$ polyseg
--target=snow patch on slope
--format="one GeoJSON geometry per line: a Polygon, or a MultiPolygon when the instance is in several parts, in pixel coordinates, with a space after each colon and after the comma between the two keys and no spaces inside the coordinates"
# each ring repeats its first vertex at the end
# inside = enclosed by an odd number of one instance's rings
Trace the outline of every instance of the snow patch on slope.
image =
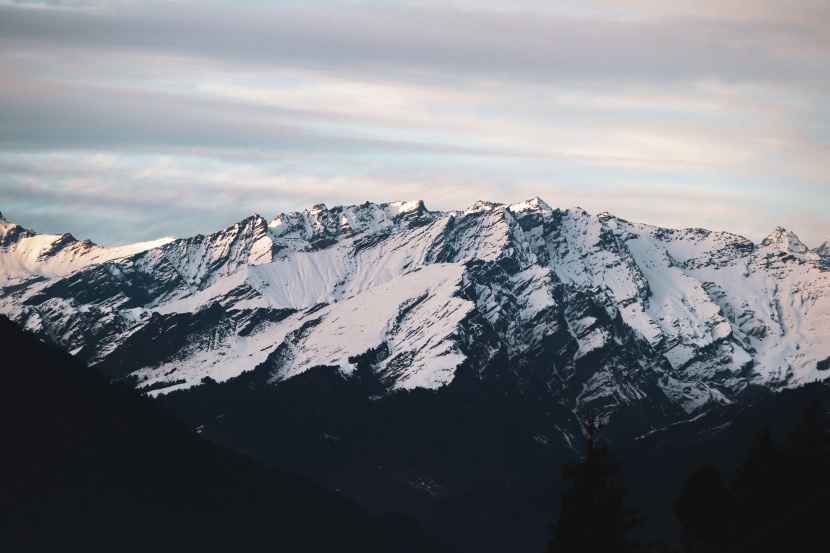
{"type": "Polygon", "coordinates": [[[455,264],[436,264],[399,276],[358,296],[318,309],[311,317],[319,320],[313,331],[297,344],[290,361],[275,379],[280,380],[291,377],[317,365],[338,366],[345,374],[354,369],[347,359],[385,343],[389,353],[376,369],[381,376],[394,379],[393,388],[436,388],[451,382],[456,367],[465,359],[453,340],[460,323],[475,306],[456,295],[463,273],[463,267],[455,264]]]}
{"type": "Polygon", "coordinates": [[[0,249],[0,286],[14,284],[33,277],[58,277],[68,275],[85,267],[131,256],[172,242],[174,238],[170,237],[144,242],[108,248],[101,247],[87,240],[79,241],[70,235],[42,234],[23,229],[18,225],[4,221],[0,225],[0,241],[3,245],[0,249]]]}

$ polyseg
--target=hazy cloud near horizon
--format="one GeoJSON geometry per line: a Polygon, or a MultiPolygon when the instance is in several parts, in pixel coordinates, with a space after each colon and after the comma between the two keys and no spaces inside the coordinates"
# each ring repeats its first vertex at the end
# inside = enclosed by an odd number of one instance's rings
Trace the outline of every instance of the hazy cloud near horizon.
{"type": "Polygon", "coordinates": [[[44,232],[68,232],[105,244],[211,232],[257,211],[267,217],[321,203],[335,204],[422,198],[433,209],[461,209],[480,199],[514,203],[538,194],[552,205],[611,212],[624,218],[672,227],[696,226],[736,232],[758,241],[778,224],[795,231],[812,248],[830,237],[830,3],[812,0],[786,2],[659,2],[642,0],[551,2],[508,2],[0,2],[0,209],[7,218],[44,232]]]}

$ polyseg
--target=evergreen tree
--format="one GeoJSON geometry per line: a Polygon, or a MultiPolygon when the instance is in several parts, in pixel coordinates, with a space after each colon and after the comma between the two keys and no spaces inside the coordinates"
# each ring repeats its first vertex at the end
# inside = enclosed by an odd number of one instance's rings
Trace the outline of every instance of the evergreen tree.
{"type": "Polygon", "coordinates": [[[562,470],[562,476],[569,488],[563,493],[560,515],[557,520],[549,526],[554,535],[548,546],[548,553],[567,553],[571,552],[588,553],[609,553],[633,551],[639,548],[626,537],[641,521],[635,509],[628,508],[624,503],[628,495],[620,475],[620,464],[606,446],[597,444],[598,435],[604,426],[592,409],[585,423],[585,428],[588,446],[584,459],[576,463],[567,463],[562,470]]]}
{"type": "Polygon", "coordinates": [[[726,550],[727,544],[731,543],[731,536],[734,532],[734,525],[731,521],[735,515],[736,501],[723,484],[718,468],[711,465],[705,465],[694,472],[683,484],[680,496],[673,506],[673,510],[683,529],[682,540],[683,550],[687,552],[714,552],[726,550]]]}
{"type": "Polygon", "coordinates": [[[740,465],[732,485],[742,502],[749,504],[766,505],[780,500],[779,495],[783,478],[785,474],[787,457],[786,452],[773,441],[770,429],[764,429],[756,438],[747,456],[740,465]]]}
{"type": "Polygon", "coordinates": [[[796,480],[795,485],[799,496],[809,496],[814,494],[816,489],[826,487],[830,478],[830,453],[827,448],[830,444],[830,422],[822,415],[819,403],[813,400],[805,409],[797,427],[790,437],[791,441],[790,458],[791,471],[796,480]]]}

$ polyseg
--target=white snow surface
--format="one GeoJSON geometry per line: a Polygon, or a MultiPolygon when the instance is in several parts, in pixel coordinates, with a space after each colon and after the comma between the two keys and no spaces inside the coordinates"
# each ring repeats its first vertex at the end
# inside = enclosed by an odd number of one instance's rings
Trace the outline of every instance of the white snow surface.
{"type": "Polygon", "coordinates": [[[22,237],[0,248],[0,285],[14,284],[37,276],[50,278],[68,275],[87,266],[127,257],[171,243],[175,238],[169,237],[144,242],[107,248],[95,244],[87,240],[80,241],[75,239],[70,235],[41,234],[31,231],[27,232],[18,225],[0,219],[0,240],[15,230],[25,232],[22,237]]]}
{"type": "MultiPolygon", "coordinates": [[[[356,297],[316,309],[299,312],[252,335],[243,337],[234,334],[216,335],[208,344],[172,361],[135,372],[143,387],[159,382],[185,379],[185,383],[153,392],[157,394],[197,384],[206,376],[221,382],[261,363],[284,341],[289,349],[288,361],[274,377],[275,381],[287,379],[317,365],[337,366],[348,375],[354,367],[347,359],[385,343],[390,354],[378,367],[379,374],[393,378],[392,389],[417,387],[436,388],[451,382],[456,367],[465,359],[453,339],[460,321],[474,308],[473,304],[454,295],[462,278],[463,266],[456,264],[435,264],[403,274],[356,297]],[[287,335],[310,321],[319,321],[310,335],[295,341],[285,339],[287,335]]],[[[192,307],[181,302],[174,304],[181,308],[192,307]]],[[[169,312],[169,307],[158,311],[169,312]]]]}
{"type": "Polygon", "coordinates": [[[617,234],[629,233],[637,238],[626,242],[647,278],[653,295],[649,300],[649,312],[660,325],[664,336],[675,338],[677,345],[666,354],[673,366],[681,366],[689,362],[694,349],[704,347],[729,339],[729,347],[720,360],[721,368],[735,373],[753,360],[751,381],[768,386],[794,385],[828,377],[816,368],[817,362],[830,356],[830,273],[810,256],[794,255],[795,259],[783,259],[781,255],[810,253],[794,234],[779,228],[759,245],[737,253],[735,245],[748,244],[747,240],[734,235],[691,229],[666,233],[664,229],[615,220],[617,234]]]}
{"type": "Polygon", "coordinates": [[[452,339],[460,322],[474,307],[472,303],[454,296],[462,277],[463,267],[456,264],[435,264],[397,277],[360,295],[325,307],[309,316],[321,320],[312,333],[298,344],[289,365],[277,376],[278,380],[290,377],[316,365],[333,365],[348,373],[353,368],[347,359],[385,343],[389,350],[389,357],[381,362],[377,370],[382,375],[395,378],[393,388],[437,388],[451,381],[455,369],[465,358],[452,339]]]}

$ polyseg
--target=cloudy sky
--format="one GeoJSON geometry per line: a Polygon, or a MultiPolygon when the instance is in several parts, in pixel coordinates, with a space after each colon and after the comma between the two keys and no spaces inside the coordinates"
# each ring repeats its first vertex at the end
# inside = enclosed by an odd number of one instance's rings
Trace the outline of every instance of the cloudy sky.
{"type": "Polygon", "coordinates": [[[184,236],[212,232],[257,211],[267,218],[322,202],[330,205],[423,198],[430,209],[462,209],[479,199],[512,203],[537,195],[556,207],[579,207],[669,227],[700,227],[737,232],[758,242],[778,224],[795,231],[812,248],[830,237],[830,3],[826,0],[544,0],[208,2],[204,1],[0,2],[0,210],[8,219],[43,232],[70,232],[108,246],[167,235],[184,236]]]}

